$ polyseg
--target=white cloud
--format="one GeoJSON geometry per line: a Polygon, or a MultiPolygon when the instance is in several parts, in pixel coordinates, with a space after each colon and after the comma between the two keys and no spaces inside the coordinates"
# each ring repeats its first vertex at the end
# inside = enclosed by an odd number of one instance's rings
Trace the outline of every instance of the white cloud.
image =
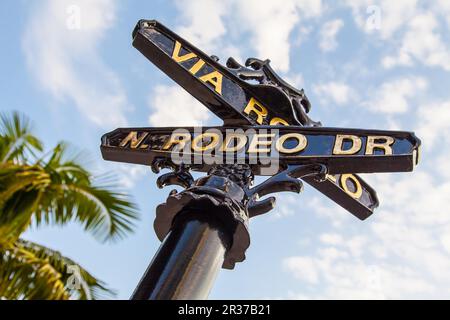
{"type": "Polygon", "coordinates": [[[298,211],[293,210],[298,204],[301,200],[301,195],[295,194],[281,194],[277,196],[277,201],[276,203],[277,211],[270,215],[271,220],[272,219],[277,219],[284,218],[298,214],[298,211]]]}
{"type": "Polygon", "coordinates": [[[313,284],[315,288],[322,287],[309,295],[300,291],[298,295],[310,299],[385,299],[412,298],[435,293],[436,286],[425,279],[415,270],[406,265],[398,265],[379,261],[377,265],[372,264],[368,261],[361,260],[353,256],[345,248],[333,247],[327,247],[318,250],[317,254],[313,256],[303,256],[289,257],[283,260],[284,270],[292,274],[294,278],[306,284],[313,284]]]}
{"type": "Polygon", "coordinates": [[[298,74],[291,75],[287,75],[283,77],[284,80],[291,85],[296,88],[303,88],[305,83],[304,79],[302,75],[303,74],[298,73],[298,74]]]}
{"type": "Polygon", "coordinates": [[[438,27],[438,22],[434,14],[430,13],[426,13],[415,16],[409,23],[408,28],[401,42],[400,48],[395,50],[395,55],[385,57],[382,61],[383,67],[390,68],[397,65],[412,66],[416,60],[426,65],[434,67],[438,66],[450,72],[450,48],[446,45],[437,31],[438,27]]]}
{"type": "MultiPolygon", "coordinates": [[[[414,130],[424,143],[422,162],[413,173],[387,174],[371,174],[369,181],[375,188],[381,201],[381,205],[372,217],[363,222],[357,220],[345,211],[337,214],[339,208],[335,205],[326,206],[323,197],[308,199],[307,205],[312,211],[313,217],[308,230],[312,235],[308,254],[304,248],[294,249],[281,263],[286,273],[299,282],[286,286],[286,297],[291,298],[344,299],[393,299],[444,298],[450,295],[450,236],[450,184],[447,173],[441,170],[450,159],[450,150],[441,146],[450,144],[450,104],[447,100],[423,105],[416,112],[411,112],[408,129],[414,130]]],[[[401,91],[402,95],[408,92],[406,100],[416,98],[416,94],[410,93],[425,87],[423,82],[419,87],[402,90],[403,86],[392,86],[390,92],[401,91]]],[[[409,88],[418,83],[420,78],[410,78],[409,88]]]]}
{"type": "Polygon", "coordinates": [[[329,102],[334,103],[338,105],[342,105],[348,103],[354,98],[355,94],[353,90],[350,86],[345,83],[341,82],[336,82],[332,81],[327,83],[317,84],[313,86],[313,90],[316,95],[324,104],[329,102]]]}
{"type": "Polygon", "coordinates": [[[240,1],[236,0],[219,2],[210,0],[193,0],[187,5],[182,1],[177,1],[177,6],[184,20],[183,24],[177,29],[187,40],[209,52],[220,50],[221,53],[236,52],[236,48],[225,43],[222,38],[227,35],[230,30],[235,30],[240,33],[248,32],[250,36],[250,41],[255,50],[258,57],[263,59],[270,58],[275,69],[285,72],[289,70],[290,35],[296,25],[309,19],[322,15],[323,8],[321,0],[285,0],[282,5],[273,1],[263,3],[259,0],[240,1]],[[225,20],[228,22],[225,27],[225,20]]]}
{"type": "Polygon", "coordinates": [[[417,14],[417,0],[399,0],[395,1],[385,0],[381,2],[380,8],[381,10],[381,27],[380,31],[381,33],[381,37],[385,39],[392,37],[394,33],[400,30],[407,22],[417,14]]]}
{"type": "Polygon", "coordinates": [[[140,179],[144,178],[146,174],[150,175],[150,168],[146,166],[139,165],[133,164],[120,163],[114,169],[118,174],[119,179],[118,184],[122,187],[128,189],[133,188],[140,179]]]}
{"type": "Polygon", "coordinates": [[[440,239],[443,246],[446,251],[450,254],[450,231],[449,229],[446,233],[441,235],[440,239]]]}
{"type": "MultiPolygon", "coordinates": [[[[450,206],[450,183],[446,181],[441,183],[426,172],[420,170],[412,174],[395,174],[375,175],[372,182],[382,200],[382,206],[364,225],[347,223],[348,227],[345,230],[341,228],[316,235],[315,252],[310,255],[299,255],[286,257],[283,262],[284,269],[301,282],[314,285],[315,291],[308,294],[299,291],[300,296],[311,298],[357,299],[376,298],[386,299],[421,298],[443,298],[449,295],[450,275],[447,271],[450,267],[449,243],[450,217],[448,210],[450,206]]],[[[449,156],[450,152],[444,151],[449,156]]]]}
{"type": "Polygon", "coordinates": [[[433,1],[434,8],[433,8],[435,12],[438,12],[441,13],[439,14],[444,16],[447,22],[448,27],[450,27],[450,2],[446,0],[436,0],[438,1],[433,1]]]}
{"type": "Polygon", "coordinates": [[[388,114],[405,113],[409,108],[409,101],[413,98],[419,96],[421,92],[427,88],[428,82],[423,77],[404,77],[406,78],[401,78],[382,84],[381,87],[369,93],[371,99],[361,104],[364,106],[375,112],[380,112],[388,114]]]}
{"type": "Polygon", "coordinates": [[[294,277],[312,284],[316,284],[318,282],[319,274],[318,269],[314,260],[310,258],[306,257],[291,257],[283,260],[283,265],[284,269],[288,271],[293,273],[294,277]]]}
{"type": "Polygon", "coordinates": [[[117,76],[111,68],[105,64],[100,54],[99,45],[107,32],[114,24],[116,8],[116,1],[110,0],[98,0],[94,1],[82,0],[50,0],[35,6],[27,20],[25,32],[23,36],[23,49],[25,53],[28,66],[42,88],[51,93],[53,97],[61,101],[67,99],[75,104],[79,111],[97,125],[112,127],[126,124],[125,112],[130,108],[125,93],[117,76]],[[77,29],[77,23],[78,16],[74,17],[79,12],[79,29],[77,29]],[[78,8],[74,11],[68,8],[78,8]]]}
{"type": "Polygon", "coordinates": [[[149,123],[154,126],[169,126],[173,127],[180,126],[200,126],[209,119],[209,110],[184,90],[178,86],[167,86],[159,85],[154,88],[149,98],[148,102],[152,112],[149,117],[149,123]]]}
{"type": "Polygon", "coordinates": [[[265,59],[270,58],[275,69],[285,72],[289,70],[289,57],[291,44],[290,43],[289,37],[295,26],[300,22],[304,23],[308,19],[320,16],[323,10],[322,2],[319,0],[291,0],[283,1],[282,5],[277,2],[265,2],[263,3],[259,0],[251,0],[249,1],[237,1],[237,11],[239,15],[242,27],[251,33],[251,41],[257,52],[258,57],[265,59]]]}
{"type": "MultiPolygon", "coordinates": [[[[320,0],[288,0],[281,5],[274,2],[269,2],[262,5],[259,0],[240,1],[236,0],[218,3],[210,0],[195,0],[190,2],[188,6],[183,1],[177,1],[176,5],[183,19],[177,30],[185,39],[207,52],[218,53],[219,49],[221,54],[234,56],[240,60],[240,50],[223,39],[233,27],[240,32],[248,31],[252,42],[260,58],[268,57],[272,60],[274,68],[283,71],[287,71],[289,67],[289,56],[290,46],[289,35],[301,18],[307,19],[319,16],[323,8],[320,0]]],[[[149,100],[152,111],[148,121],[153,125],[196,125],[208,119],[208,111],[194,99],[177,87],[157,86],[149,100]]],[[[290,79],[296,85],[301,84],[303,80],[301,75],[290,79]]]]}
{"type": "Polygon", "coordinates": [[[339,229],[344,227],[351,219],[355,219],[344,209],[330,200],[325,198],[322,194],[318,193],[320,195],[309,198],[306,204],[309,212],[325,220],[335,228],[339,229]]]}
{"type": "Polygon", "coordinates": [[[347,5],[352,8],[354,18],[358,26],[366,32],[378,35],[380,39],[384,41],[383,45],[386,53],[381,64],[386,68],[391,68],[397,66],[414,66],[418,62],[430,67],[439,67],[450,72],[450,48],[443,38],[448,33],[440,21],[441,16],[448,21],[446,25],[450,25],[450,6],[447,1],[441,0],[434,2],[421,2],[414,0],[403,0],[397,1],[383,0],[375,4],[379,14],[379,28],[369,30],[366,23],[371,20],[371,14],[367,10],[373,3],[369,0],[346,0],[347,5]]]}
{"type": "Polygon", "coordinates": [[[216,49],[217,43],[223,35],[225,35],[227,30],[222,19],[224,15],[228,13],[229,5],[225,0],[220,2],[212,0],[197,0],[186,3],[186,1],[177,0],[175,3],[181,15],[185,22],[183,25],[177,28],[177,32],[190,42],[205,51],[212,51],[216,49]]]}
{"type": "Polygon", "coordinates": [[[417,13],[417,0],[396,0],[398,1],[384,0],[375,2],[371,0],[346,0],[346,4],[352,9],[354,19],[357,24],[364,32],[378,34],[383,39],[390,39],[410,21],[417,13]],[[379,28],[373,28],[372,24],[373,18],[379,19],[379,28]]]}
{"type": "Polygon", "coordinates": [[[325,233],[320,236],[320,241],[325,244],[334,245],[341,244],[343,240],[341,235],[340,235],[336,233],[325,233]]]}
{"type": "Polygon", "coordinates": [[[382,65],[386,68],[391,68],[397,66],[414,66],[416,62],[432,67],[439,67],[450,72],[450,48],[443,39],[446,35],[447,28],[442,28],[439,21],[442,16],[447,20],[447,24],[450,25],[450,6],[447,1],[443,0],[435,2],[421,2],[414,0],[402,0],[396,1],[384,0],[376,3],[374,7],[378,8],[379,18],[379,28],[375,29],[367,29],[367,23],[371,18],[367,8],[374,4],[369,0],[346,0],[346,4],[352,8],[354,18],[358,26],[365,31],[379,36],[380,39],[384,40],[383,46],[389,54],[384,56],[382,60],[382,65]]]}
{"type": "Polygon", "coordinates": [[[322,51],[332,51],[336,49],[338,44],[336,38],[336,37],[341,28],[343,27],[344,23],[341,19],[337,19],[326,22],[322,27],[320,33],[321,38],[320,43],[319,45],[322,51]]]}
{"type": "MultiPolygon", "coordinates": [[[[450,101],[444,101],[446,102],[431,103],[418,110],[417,115],[421,120],[417,130],[417,134],[423,141],[425,150],[433,147],[438,139],[441,141],[441,146],[450,144],[450,101]]],[[[447,163],[449,158],[445,157],[447,163]]]]}

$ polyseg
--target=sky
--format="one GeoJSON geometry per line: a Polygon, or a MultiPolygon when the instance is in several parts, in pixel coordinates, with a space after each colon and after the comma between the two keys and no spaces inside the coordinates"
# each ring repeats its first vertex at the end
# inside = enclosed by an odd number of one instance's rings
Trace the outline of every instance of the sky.
{"type": "Polygon", "coordinates": [[[286,0],[282,2],[263,0],[120,1],[116,0],[2,0],[0,4],[0,111],[22,111],[34,121],[36,133],[49,149],[61,140],[68,141],[74,148],[85,151],[85,159],[95,173],[112,172],[118,177],[119,185],[130,193],[138,204],[141,217],[133,234],[117,243],[100,243],[74,223],[64,227],[43,227],[26,232],[25,238],[44,244],[72,258],[117,291],[117,298],[128,299],[160,244],[152,228],[156,205],[164,202],[170,189],[156,189],[156,175],[147,167],[102,161],[99,147],[101,135],[120,126],[153,126],[220,125],[221,121],[154,66],[131,46],[131,32],[140,18],[158,20],[207,53],[217,55],[224,61],[231,55],[242,63],[247,57],[270,58],[274,69],[291,84],[304,89],[312,104],[311,118],[331,127],[361,128],[414,131],[422,141],[421,163],[412,173],[372,174],[363,176],[378,192],[380,206],[368,220],[360,221],[308,185],[302,194],[278,194],[276,209],[250,222],[251,242],[245,262],[237,264],[235,270],[221,270],[210,296],[214,299],[380,299],[450,298],[450,173],[444,169],[450,159],[450,2],[446,0],[428,1],[403,0],[357,1],[286,0]]]}

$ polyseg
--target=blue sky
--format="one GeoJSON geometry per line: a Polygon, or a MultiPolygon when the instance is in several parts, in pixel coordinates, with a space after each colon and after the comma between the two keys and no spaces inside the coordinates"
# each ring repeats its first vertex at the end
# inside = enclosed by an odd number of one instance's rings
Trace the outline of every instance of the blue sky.
{"type": "Polygon", "coordinates": [[[0,110],[21,110],[34,120],[36,132],[50,149],[59,140],[69,141],[73,146],[87,153],[86,160],[96,172],[113,172],[119,177],[120,185],[133,195],[140,208],[141,218],[135,233],[119,243],[100,244],[75,224],[63,228],[47,227],[27,232],[26,237],[60,251],[77,261],[118,291],[118,298],[128,298],[159,245],[152,227],[155,207],[166,199],[169,190],[158,190],[155,185],[156,176],[146,167],[104,162],[101,158],[99,144],[101,135],[120,126],[217,125],[220,121],[163,74],[131,46],[131,31],[140,18],[157,19],[206,52],[217,55],[224,61],[231,55],[242,62],[248,57],[270,58],[275,69],[295,86],[304,88],[312,104],[311,117],[328,126],[416,131],[423,143],[421,162],[413,173],[368,175],[364,178],[378,191],[381,205],[372,217],[362,223],[307,185],[303,194],[279,194],[277,209],[251,221],[252,243],[245,262],[237,265],[234,271],[222,270],[210,297],[219,299],[256,298],[449,298],[450,291],[450,173],[444,169],[450,159],[450,44],[450,5],[448,1],[356,1],[285,0],[282,5],[277,1],[255,0],[211,1],[207,0],[173,1],[62,0],[20,1],[5,0],[0,3],[0,35],[3,42],[0,52],[0,110]]]}

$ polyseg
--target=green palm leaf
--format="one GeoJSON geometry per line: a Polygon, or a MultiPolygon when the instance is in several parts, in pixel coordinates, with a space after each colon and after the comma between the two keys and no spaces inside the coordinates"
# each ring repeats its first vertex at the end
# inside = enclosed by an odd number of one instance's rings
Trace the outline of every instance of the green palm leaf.
{"type": "Polygon", "coordinates": [[[0,162],[15,161],[26,161],[27,156],[27,152],[34,157],[34,151],[42,151],[43,147],[41,141],[32,134],[31,123],[28,118],[22,115],[17,112],[13,112],[11,117],[7,114],[2,113],[0,116],[0,134],[2,142],[0,145],[0,162]]]}
{"type": "Polygon", "coordinates": [[[63,256],[58,252],[29,241],[19,239],[16,243],[8,249],[0,251],[0,298],[13,299],[43,299],[47,300],[76,299],[85,300],[106,298],[114,295],[116,293],[106,287],[104,283],[97,279],[72,260],[63,256]]]}
{"type": "Polygon", "coordinates": [[[113,185],[114,180],[107,177],[93,179],[86,170],[72,159],[64,160],[65,144],[58,144],[47,162],[40,161],[40,165],[28,166],[9,164],[0,165],[0,237],[3,233],[3,240],[0,240],[0,244],[6,240],[15,241],[28,225],[33,222],[35,226],[39,226],[43,223],[61,225],[74,221],[79,222],[86,231],[90,232],[98,239],[102,241],[119,239],[131,232],[134,226],[134,222],[138,217],[135,205],[129,200],[127,195],[117,190],[113,185]],[[11,238],[11,229],[18,230],[16,237],[11,238]],[[6,230],[9,230],[9,236],[6,236],[6,230]]]}
{"type": "Polygon", "coordinates": [[[50,180],[48,175],[41,168],[34,166],[16,165],[12,163],[0,163],[0,248],[16,241],[30,224],[32,214],[39,206],[40,200],[45,190],[45,186],[49,184],[50,180]]]}
{"type": "Polygon", "coordinates": [[[41,210],[36,212],[35,221],[38,225],[43,221],[47,223],[63,224],[72,220],[81,223],[86,231],[90,232],[98,239],[102,241],[119,239],[131,232],[134,226],[134,222],[138,217],[135,205],[130,201],[128,196],[114,186],[114,179],[109,176],[94,178],[76,161],[77,157],[68,158],[64,156],[68,147],[61,142],[54,150],[50,158],[44,165],[44,169],[50,176],[52,181],[41,200],[41,210]]]}
{"type": "Polygon", "coordinates": [[[60,143],[49,153],[39,157],[35,154],[42,151],[42,143],[31,134],[31,125],[26,117],[13,112],[12,117],[2,114],[0,118],[0,299],[83,299],[98,298],[112,293],[105,285],[75,263],[57,252],[34,243],[19,239],[20,235],[32,225],[38,227],[43,224],[64,225],[70,222],[78,222],[86,230],[102,241],[118,239],[133,231],[134,223],[138,217],[136,207],[125,193],[117,189],[113,179],[107,176],[94,179],[80,161],[80,157],[69,156],[66,144],[60,143]],[[79,284],[78,289],[72,288],[71,283],[79,284]]]}

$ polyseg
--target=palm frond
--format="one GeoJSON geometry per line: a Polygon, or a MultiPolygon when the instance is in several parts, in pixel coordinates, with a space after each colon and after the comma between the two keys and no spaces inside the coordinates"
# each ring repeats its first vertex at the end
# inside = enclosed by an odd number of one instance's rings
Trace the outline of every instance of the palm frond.
{"type": "Polygon", "coordinates": [[[36,152],[42,153],[42,144],[32,133],[30,120],[15,111],[10,115],[0,114],[0,299],[94,299],[113,293],[106,286],[73,261],[63,256],[58,252],[31,242],[20,239],[20,235],[31,225],[52,224],[63,225],[72,221],[80,223],[84,229],[103,241],[118,239],[132,231],[138,215],[135,205],[126,194],[116,188],[113,179],[95,179],[82,163],[83,157],[70,155],[66,143],[60,143],[47,154],[36,157],[36,152]]]}
{"type": "Polygon", "coordinates": [[[17,165],[10,163],[0,164],[0,234],[5,242],[15,241],[28,225],[33,221],[35,226],[39,226],[43,223],[63,225],[71,221],[82,223],[83,227],[101,241],[114,240],[121,238],[133,230],[135,220],[139,217],[135,205],[130,201],[128,196],[114,187],[114,179],[93,179],[87,170],[72,159],[65,160],[64,152],[66,149],[64,144],[59,144],[53,151],[48,160],[39,165],[29,166],[17,165]],[[19,231],[12,234],[14,230],[19,231]]]}
{"type": "Polygon", "coordinates": [[[19,239],[15,244],[8,249],[0,251],[0,298],[13,299],[78,299],[83,300],[108,298],[115,295],[114,291],[106,287],[104,283],[93,276],[87,271],[72,260],[63,256],[58,252],[30,241],[19,239]]]}
{"type": "Polygon", "coordinates": [[[10,114],[2,113],[0,116],[0,140],[3,140],[0,144],[0,162],[17,161],[25,162],[27,158],[27,153],[34,157],[35,151],[42,151],[43,147],[42,142],[32,134],[32,126],[30,120],[25,116],[17,112],[10,114]]]}
{"type": "Polygon", "coordinates": [[[34,222],[38,225],[42,223],[64,224],[68,221],[75,221],[80,223],[86,231],[91,232],[95,237],[101,241],[114,240],[122,238],[128,233],[132,231],[135,225],[134,222],[138,217],[134,204],[128,200],[128,195],[113,191],[109,188],[74,183],[65,183],[63,184],[52,184],[51,193],[62,195],[57,197],[51,196],[48,206],[44,206],[45,201],[42,201],[43,205],[41,211],[36,213],[34,222]]]}
{"type": "Polygon", "coordinates": [[[39,167],[32,166],[18,165],[9,162],[7,163],[0,163],[0,248],[6,246],[10,243],[15,242],[30,224],[32,215],[37,209],[47,186],[51,182],[50,176],[39,167]]]}
{"type": "Polygon", "coordinates": [[[59,197],[55,197],[46,213],[46,218],[52,215],[52,221],[62,222],[70,217],[82,224],[86,230],[102,241],[121,238],[133,230],[135,221],[138,217],[135,204],[131,202],[126,194],[117,189],[114,185],[115,180],[110,176],[92,178],[88,171],[79,163],[76,155],[71,157],[67,156],[67,146],[61,142],[54,150],[53,154],[45,165],[46,172],[50,172],[53,182],[51,187],[52,193],[59,194],[59,197]]]}

